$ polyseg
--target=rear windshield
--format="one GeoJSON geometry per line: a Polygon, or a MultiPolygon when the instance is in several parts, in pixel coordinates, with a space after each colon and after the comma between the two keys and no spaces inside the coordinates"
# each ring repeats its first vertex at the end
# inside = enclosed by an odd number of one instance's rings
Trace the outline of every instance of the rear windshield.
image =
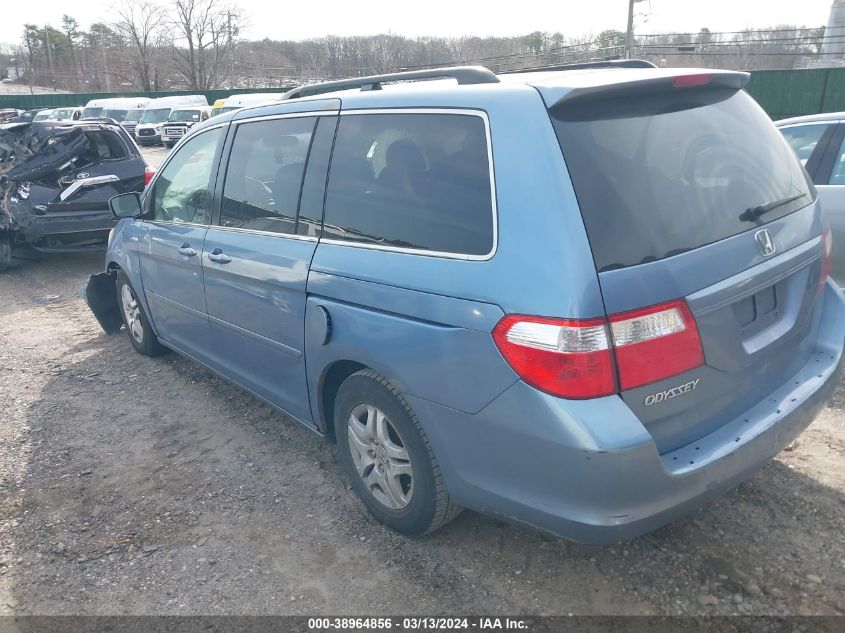
{"type": "Polygon", "coordinates": [[[598,271],[609,270],[655,261],[718,241],[781,217],[808,205],[816,194],[803,168],[769,119],[746,93],[727,90],[686,91],[681,95],[651,94],[644,97],[585,102],[551,110],[552,119],[574,186],[598,271]]]}

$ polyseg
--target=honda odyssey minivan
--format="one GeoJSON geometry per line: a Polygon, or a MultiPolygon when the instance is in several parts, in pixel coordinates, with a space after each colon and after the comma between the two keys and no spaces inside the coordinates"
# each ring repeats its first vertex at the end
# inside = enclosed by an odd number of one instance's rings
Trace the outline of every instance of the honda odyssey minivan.
{"type": "Polygon", "coordinates": [[[89,280],[88,301],[106,332],[125,328],[136,351],[151,356],[173,349],[218,373],[332,441],[355,490],[371,513],[393,529],[416,536],[443,526],[464,507],[576,540],[597,543],[627,539],[665,524],[742,481],[771,459],[812,421],[838,383],[845,329],[842,294],[828,279],[832,245],[811,179],[763,111],[743,89],[748,74],[727,71],[656,68],[646,62],[624,61],[500,75],[483,68],[449,68],[354,79],[295,89],[277,103],[238,110],[196,125],[177,145],[144,192],[113,197],[111,210],[122,219],[112,234],[104,272],[89,280]]]}

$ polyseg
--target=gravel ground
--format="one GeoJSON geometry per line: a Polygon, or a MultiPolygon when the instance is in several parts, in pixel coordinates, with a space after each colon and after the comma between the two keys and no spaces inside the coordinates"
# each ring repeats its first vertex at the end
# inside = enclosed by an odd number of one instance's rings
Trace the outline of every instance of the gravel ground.
{"type": "Polygon", "coordinates": [[[550,538],[468,512],[433,536],[415,540],[398,536],[373,521],[344,481],[331,446],[296,423],[174,353],[155,360],[135,354],[124,334],[108,336],[101,331],[79,294],[88,274],[101,268],[100,256],[63,256],[21,262],[0,276],[0,393],[4,394],[0,425],[0,614],[395,614],[400,613],[623,614],[845,614],[845,495],[843,390],[793,446],[744,485],[684,520],[623,545],[593,548],[550,538]]]}

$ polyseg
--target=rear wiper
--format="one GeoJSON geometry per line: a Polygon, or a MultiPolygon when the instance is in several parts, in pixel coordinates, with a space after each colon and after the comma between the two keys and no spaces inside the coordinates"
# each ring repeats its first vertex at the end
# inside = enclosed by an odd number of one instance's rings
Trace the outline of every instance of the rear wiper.
{"type": "Polygon", "coordinates": [[[795,195],[776,200],[762,205],[746,209],[738,218],[742,221],[757,221],[760,217],[769,212],[801,198],[806,197],[807,193],[800,193],[795,195]]]}

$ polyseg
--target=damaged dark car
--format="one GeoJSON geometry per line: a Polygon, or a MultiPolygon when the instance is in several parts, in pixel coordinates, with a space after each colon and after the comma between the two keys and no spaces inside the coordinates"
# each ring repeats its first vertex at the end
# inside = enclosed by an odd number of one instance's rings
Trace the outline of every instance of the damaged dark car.
{"type": "Polygon", "coordinates": [[[79,252],[106,249],[109,232],[116,222],[109,209],[108,201],[112,196],[132,191],[142,191],[151,172],[134,142],[119,125],[102,121],[44,122],[8,124],[0,126],[0,271],[8,267],[16,250],[26,248],[41,252],[79,252]]]}

